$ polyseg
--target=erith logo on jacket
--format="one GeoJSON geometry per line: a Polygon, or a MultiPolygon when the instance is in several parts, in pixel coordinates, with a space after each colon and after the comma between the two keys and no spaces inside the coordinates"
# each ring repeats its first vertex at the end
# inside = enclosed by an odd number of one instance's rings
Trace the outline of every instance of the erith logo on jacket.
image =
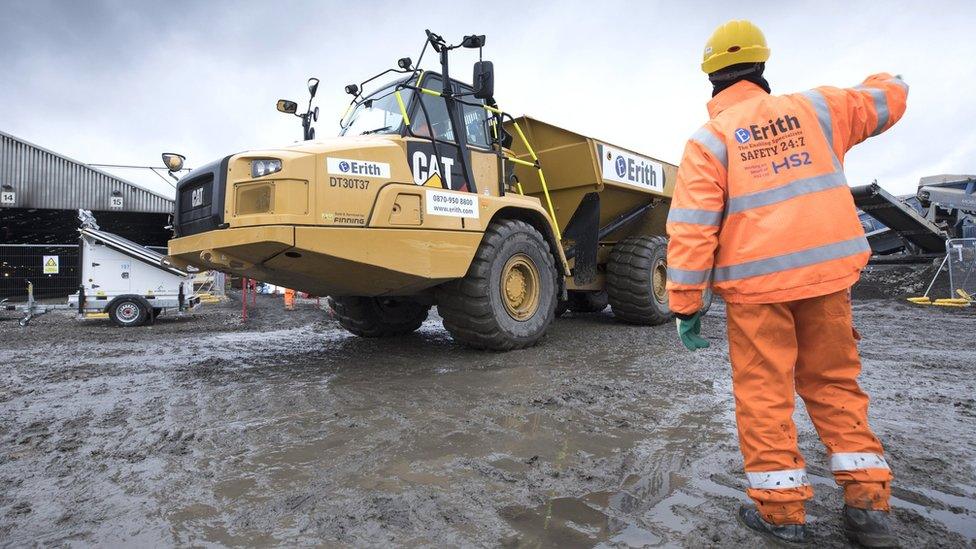
{"type": "Polygon", "coordinates": [[[744,144],[752,140],[758,141],[768,139],[793,130],[801,128],[798,118],[792,115],[788,115],[784,117],[780,117],[775,120],[769,120],[766,125],[752,124],[748,129],[744,128],[735,129],[734,136],[738,143],[744,144]]]}

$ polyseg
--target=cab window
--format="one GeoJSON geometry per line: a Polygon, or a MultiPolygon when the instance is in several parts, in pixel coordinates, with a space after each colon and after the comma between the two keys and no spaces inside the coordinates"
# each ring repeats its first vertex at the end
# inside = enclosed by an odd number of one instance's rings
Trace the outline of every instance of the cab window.
{"type": "Polygon", "coordinates": [[[462,116],[464,123],[467,142],[472,145],[485,148],[489,148],[488,128],[488,121],[487,112],[483,107],[462,104],[462,116]]]}
{"type": "MultiPolygon", "coordinates": [[[[414,118],[411,122],[411,130],[414,135],[420,137],[433,137],[439,140],[454,142],[455,138],[445,99],[442,97],[425,94],[418,94],[425,109],[417,108],[414,118]]],[[[442,89],[442,80],[435,76],[430,76],[423,81],[423,87],[438,91],[442,89]]]]}

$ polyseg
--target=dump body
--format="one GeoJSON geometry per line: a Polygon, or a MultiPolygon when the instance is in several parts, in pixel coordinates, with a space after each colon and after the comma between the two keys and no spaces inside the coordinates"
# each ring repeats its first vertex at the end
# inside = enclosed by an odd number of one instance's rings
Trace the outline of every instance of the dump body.
{"type": "Polygon", "coordinates": [[[551,211],[562,236],[562,243],[573,268],[573,275],[568,282],[571,289],[599,290],[603,288],[602,271],[614,243],[630,236],[666,235],[665,225],[677,172],[677,166],[589,137],[528,117],[521,117],[506,124],[506,130],[516,136],[511,147],[514,155],[521,160],[532,161],[534,152],[543,170],[519,164],[515,165],[514,172],[523,192],[527,195],[539,198],[546,207],[551,199],[551,211]],[[528,151],[518,134],[521,129],[533,151],[528,151]]]}
{"type": "MultiPolygon", "coordinates": [[[[661,224],[655,227],[659,234],[664,234],[663,220],[674,189],[677,166],[525,116],[515,119],[539,159],[552,200],[557,224],[561,231],[565,231],[573,215],[587,194],[600,193],[600,206],[599,226],[606,226],[621,215],[639,206],[653,202],[663,205],[664,215],[655,215],[661,218],[661,224]]],[[[544,199],[542,184],[536,169],[516,164],[515,173],[526,194],[544,199]]],[[[523,160],[533,160],[520,139],[516,138],[510,147],[516,157],[523,160]]],[[[508,123],[505,128],[511,133],[516,133],[513,123],[508,123]]]]}

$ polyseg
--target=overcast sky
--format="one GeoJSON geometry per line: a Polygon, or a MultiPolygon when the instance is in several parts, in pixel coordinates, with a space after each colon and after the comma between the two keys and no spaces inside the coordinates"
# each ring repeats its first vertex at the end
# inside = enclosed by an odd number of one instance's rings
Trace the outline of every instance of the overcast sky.
{"type": "MultiPolygon", "coordinates": [[[[976,2],[649,2],[582,1],[578,2],[368,2],[59,2],[0,0],[0,129],[86,163],[158,164],[161,151],[183,152],[191,167],[242,150],[288,144],[300,137],[299,120],[276,112],[273,104],[280,96],[304,102],[306,77],[320,77],[318,136],[334,135],[348,99],[341,88],[395,65],[397,57],[418,55],[426,27],[456,42],[464,34],[487,34],[485,58],[495,62],[497,101],[512,114],[526,114],[677,164],[686,138],[706,120],[710,86],[699,68],[702,45],[716,25],[733,18],[750,18],[763,29],[773,53],[765,72],[775,94],[799,91],[820,85],[853,86],[873,72],[901,73],[911,87],[908,112],[897,127],[851,151],[845,162],[851,185],[877,180],[890,192],[913,193],[920,175],[976,172],[976,63],[965,40],[976,26],[976,2]]],[[[173,188],[146,171],[115,171],[120,175],[169,196],[173,188]]],[[[464,51],[454,59],[455,74],[467,80],[476,54],[464,51]]]]}

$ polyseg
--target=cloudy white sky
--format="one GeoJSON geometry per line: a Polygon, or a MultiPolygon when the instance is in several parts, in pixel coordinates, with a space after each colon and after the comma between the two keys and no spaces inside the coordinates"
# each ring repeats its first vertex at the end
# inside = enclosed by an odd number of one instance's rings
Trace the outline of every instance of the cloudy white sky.
{"type": "MultiPolygon", "coordinates": [[[[892,193],[911,193],[920,176],[938,173],[976,173],[976,66],[965,40],[976,26],[976,2],[677,2],[564,1],[560,2],[403,2],[181,2],[0,0],[0,130],[88,163],[158,164],[161,151],[182,152],[192,167],[233,152],[289,143],[301,135],[298,119],[275,112],[274,103],[281,96],[303,101],[307,76],[320,77],[318,136],[334,135],[347,100],[341,88],[394,65],[399,56],[417,57],[427,27],[453,41],[472,33],[487,34],[486,58],[495,62],[497,99],[508,112],[529,115],[673,162],[678,162],[685,139],[705,121],[710,88],[699,68],[701,47],[715,26],[731,18],[750,18],[764,29],[773,53],[765,72],[776,94],[827,84],[850,87],[875,71],[899,72],[911,86],[908,112],[898,127],[850,152],[845,163],[852,185],[877,180],[892,193]]],[[[172,188],[149,172],[115,172],[163,194],[172,195],[172,188]]],[[[474,55],[466,51],[455,58],[456,75],[468,76],[474,55]]]]}

